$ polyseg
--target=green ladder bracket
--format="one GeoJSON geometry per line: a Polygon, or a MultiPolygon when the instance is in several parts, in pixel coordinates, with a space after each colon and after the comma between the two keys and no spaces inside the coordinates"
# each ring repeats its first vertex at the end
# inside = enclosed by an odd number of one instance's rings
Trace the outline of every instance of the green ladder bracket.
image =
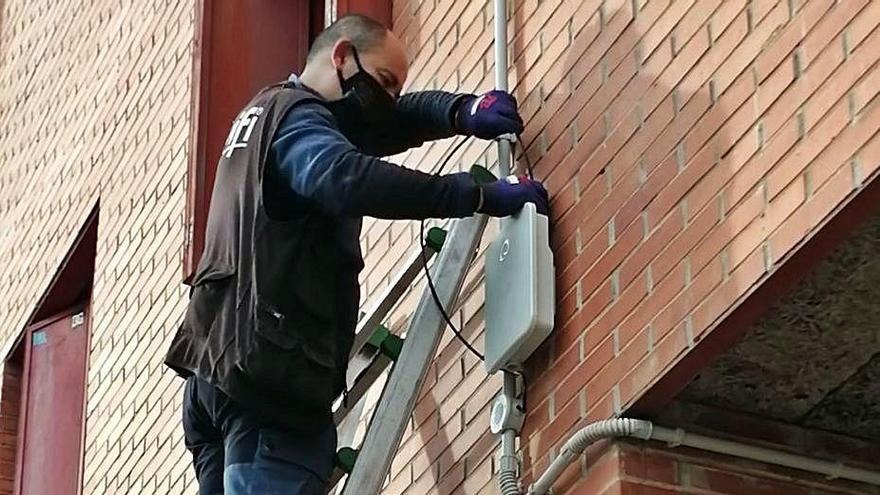
{"type": "Polygon", "coordinates": [[[347,474],[351,473],[353,469],[359,453],[359,450],[348,447],[343,447],[337,451],[335,462],[337,467],[347,474]]]}
{"type": "Polygon", "coordinates": [[[426,246],[430,248],[436,252],[440,252],[444,243],[446,239],[447,233],[444,229],[437,227],[433,227],[428,230],[425,242],[426,246]]]}
{"type": "Polygon", "coordinates": [[[404,339],[392,333],[388,328],[383,325],[379,325],[374,331],[367,343],[378,350],[384,355],[392,360],[396,360],[399,356],[402,348],[404,339]]]}

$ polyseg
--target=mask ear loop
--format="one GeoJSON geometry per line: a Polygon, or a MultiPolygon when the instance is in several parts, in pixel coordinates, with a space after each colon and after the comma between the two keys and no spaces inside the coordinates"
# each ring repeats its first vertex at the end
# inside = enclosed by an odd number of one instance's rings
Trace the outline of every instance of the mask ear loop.
{"type": "MultiPolygon", "coordinates": [[[[363,66],[361,64],[357,50],[353,44],[351,44],[351,50],[357,67],[359,71],[364,72],[363,66]]],[[[344,86],[345,87],[344,83],[345,79],[342,74],[342,68],[337,66],[336,71],[340,87],[345,94],[344,86]]]]}
{"type": "Polygon", "coordinates": [[[352,53],[357,67],[360,71],[364,71],[364,69],[362,65],[361,64],[357,50],[353,44],[351,46],[352,53]]]}

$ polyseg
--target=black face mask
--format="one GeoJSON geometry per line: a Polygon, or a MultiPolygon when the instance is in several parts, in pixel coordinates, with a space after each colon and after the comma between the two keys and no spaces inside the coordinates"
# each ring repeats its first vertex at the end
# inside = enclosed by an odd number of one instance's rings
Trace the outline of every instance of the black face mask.
{"type": "Polygon", "coordinates": [[[344,133],[350,138],[374,131],[381,131],[390,127],[394,124],[394,118],[395,100],[372,75],[365,70],[361,64],[356,49],[352,46],[352,51],[358,71],[348,79],[343,78],[341,69],[337,69],[337,74],[343,95],[341,99],[329,102],[328,106],[337,118],[344,133]]]}

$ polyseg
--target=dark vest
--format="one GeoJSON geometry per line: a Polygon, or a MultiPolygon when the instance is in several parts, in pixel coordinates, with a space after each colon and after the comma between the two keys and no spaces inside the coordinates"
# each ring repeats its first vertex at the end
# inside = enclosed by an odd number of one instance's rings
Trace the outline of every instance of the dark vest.
{"type": "Polygon", "coordinates": [[[272,139],[283,117],[294,105],[307,100],[320,101],[315,95],[286,83],[269,86],[256,95],[235,120],[219,161],[206,229],[206,245],[194,278],[187,312],[166,356],[166,364],[183,376],[196,375],[221,389],[235,400],[290,427],[309,429],[319,422],[330,421],[330,404],[342,392],[357,310],[358,273],[364,265],[360,253],[343,252],[336,241],[340,235],[358,235],[360,220],[337,219],[315,211],[271,219],[264,204],[264,180],[264,172],[272,139]],[[338,297],[352,293],[356,297],[338,297]]]}

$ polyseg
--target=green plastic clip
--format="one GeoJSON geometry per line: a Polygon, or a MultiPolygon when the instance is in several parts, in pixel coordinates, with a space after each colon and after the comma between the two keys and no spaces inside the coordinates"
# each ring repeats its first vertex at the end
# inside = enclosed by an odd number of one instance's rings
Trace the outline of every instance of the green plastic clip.
{"type": "Polygon", "coordinates": [[[490,171],[486,168],[478,165],[473,165],[470,169],[469,173],[479,185],[487,184],[496,181],[497,177],[490,171]]]}
{"type": "Polygon", "coordinates": [[[348,447],[344,447],[339,449],[336,455],[336,466],[340,468],[344,473],[351,474],[358,456],[359,452],[358,450],[348,447]]]}
{"type": "Polygon", "coordinates": [[[391,334],[390,330],[383,325],[378,325],[375,329],[367,342],[371,346],[380,350],[382,343],[387,336],[391,334]]]}
{"type": "Polygon", "coordinates": [[[379,324],[374,331],[367,342],[371,346],[379,350],[384,355],[393,360],[398,358],[402,349],[403,342],[402,338],[394,334],[385,326],[379,324]]]}
{"type": "Polygon", "coordinates": [[[383,341],[381,347],[382,353],[392,360],[396,361],[401,352],[403,344],[403,339],[395,334],[390,333],[383,341]]]}
{"type": "Polygon", "coordinates": [[[445,241],[447,236],[447,231],[441,228],[437,227],[431,227],[428,231],[426,238],[426,246],[430,247],[434,252],[440,252],[445,241]]]}

